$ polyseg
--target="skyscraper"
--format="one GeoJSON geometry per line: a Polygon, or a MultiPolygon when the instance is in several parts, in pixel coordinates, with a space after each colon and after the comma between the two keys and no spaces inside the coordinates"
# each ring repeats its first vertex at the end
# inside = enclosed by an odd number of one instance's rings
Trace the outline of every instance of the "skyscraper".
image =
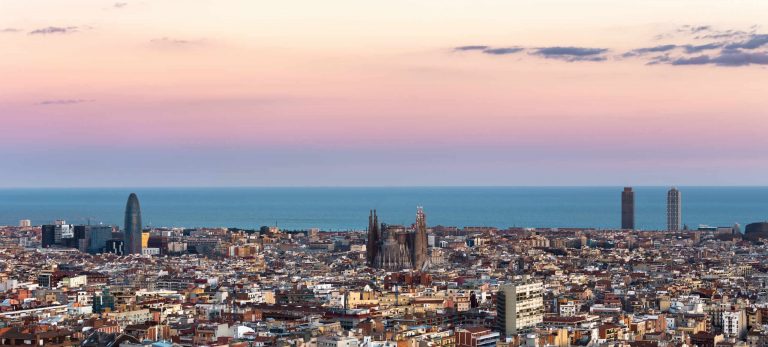
{"type": "Polygon", "coordinates": [[[670,231],[679,231],[681,228],[681,194],[679,190],[674,187],[668,191],[667,198],[667,229],[670,231]]]}
{"type": "Polygon", "coordinates": [[[634,203],[634,193],[631,187],[625,187],[622,193],[621,198],[621,219],[622,217],[621,226],[622,229],[631,230],[635,228],[634,203]]]}
{"type": "Polygon", "coordinates": [[[138,199],[135,193],[131,193],[126,204],[124,234],[124,252],[126,255],[131,254],[142,254],[142,236],[141,213],[138,199]]]}
{"type": "Polygon", "coordinates": [[[104,252],[107,243],[112,237],[113,228],[111,226],[97,225],[88,226],[90,233],[90,242],[88,248],[88,253],[96,254],[104,252]]]}

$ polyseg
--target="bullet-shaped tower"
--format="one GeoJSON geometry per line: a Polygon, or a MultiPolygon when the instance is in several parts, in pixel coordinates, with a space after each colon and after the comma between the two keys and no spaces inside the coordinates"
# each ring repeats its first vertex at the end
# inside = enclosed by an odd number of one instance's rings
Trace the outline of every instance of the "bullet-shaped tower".
{"type": "Polygon", "coordinates": [[[136,193],[131,193],[126,204],[124,231],[124,251],[125,255],[132,254],[142,254],[142,227],[140,205],[136,193]]]}

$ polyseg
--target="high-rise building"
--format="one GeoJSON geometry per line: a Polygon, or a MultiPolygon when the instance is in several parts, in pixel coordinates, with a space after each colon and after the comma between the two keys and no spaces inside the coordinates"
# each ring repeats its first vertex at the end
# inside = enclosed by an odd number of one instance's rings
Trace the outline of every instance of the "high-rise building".
{"type": "Polygon", "coordinates": [[[673,187],[668,191],[667,196],[667,229],[670,231],[679,231],[681,228],[681,194],[679,190],[673,187]]]}
{"type": "Polygon", "coordinates": [[[543,294],[543,282],[532,280],[526,280],[515,283],[502,285],[499,290],[496,297],[496,303],[497,315],[496,328],[500,333],[506,337],[513,337],[519,333],[532,329],[538,324],[543,322],[544,309],[543,294]]]}
{"type": "Polygon", "coordinates": [[[115,239],[111,239],[109,240],[108,240],[104,249],[104,253],[110,253],[122,256],[126,254],[124,251],[124,242],[123,240],[115,239]]]}
{"type": "Polygon", "coordinates": [[[55,225],[42,225],[41,236],[41,248],[48,248],[56,244],[55,239],[55,225]]]}
{"type": "Polygon", "coordinates": [[[112,234],[113,230],[112,226],[96,225],[92,225],[88,227],[90,231],[90,242],[88,248],[88,252],[92,254],[96,254],[104,252],[107,245],[108,240],[113,238],[112,234]]]}
{"type": "Polygon", "coordinates": [[[627,230],[631,230],[635,228],[635,218],[634,193],[631,187],[625,187],[622,193],[621,198],[621,228],[627,230]]]}
{"type": "Polygon", "coordinates": [[[65,240],[64,245],[69,248],[76,248],[82,252],[87,252],[90,241],[91,230],[88,225],[75,225],[73,229],[73,237],[65,240]]]}
{"type": "Polygon", "coordinates": [[[27,227],[31,227],[31,220],[27,219],[24,219],[19,221],[19,227],[25,228],[27,227]]]}
{"type": "Polygon", "coordinates": [[[137,197],[135,193],[131,193],[126,204],[125,217],[123,251],[125,255],[134,254],[142,254],[142,227],[140,205],[137,197]]]}
{"type": "Polygon", "coordinates": [[[142,240],[141,238],[142,249],[144,248],[148,248],[148,242],[150,235],[150,233],[148,232],[142,232],[142,240]]]}
{"type": "Polygon", "coordinates": [[[41,245],[44,249],[54,245],[63,246],[68,244],[74,237],[74,226],[70,224],[66,224],[66,221],[57,219],[53,225],[43,225],[41,229],[42,233],[41,245]]]}

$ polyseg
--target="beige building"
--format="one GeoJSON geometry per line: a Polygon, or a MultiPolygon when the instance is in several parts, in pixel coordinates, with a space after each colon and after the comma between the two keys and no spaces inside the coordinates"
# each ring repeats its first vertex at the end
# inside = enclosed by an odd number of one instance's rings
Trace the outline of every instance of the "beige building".
{"type": "Polygon", "coordinates": [[[543,283],[539,281],[522,281],[512,284],[502,285],[497,294],[497,330],[501,331],[503,335],[508,337],[516,335],[520,332],[534,327],[543,321],[544,304],[543,301],[543,283]]]}

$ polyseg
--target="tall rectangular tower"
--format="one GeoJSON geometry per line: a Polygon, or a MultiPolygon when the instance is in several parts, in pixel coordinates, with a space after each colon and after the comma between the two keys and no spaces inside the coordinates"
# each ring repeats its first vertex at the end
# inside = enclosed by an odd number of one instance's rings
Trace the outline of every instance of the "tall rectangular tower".
{"type": "Polygon", "coordinates": [[[622,193],[621,198],[621,228],[626,230],[630,230],[635,229],[635,218],[634,193],[631,187],[625,187],[622,193]]]}
{"type": "Polygon", "coordinates": [[[670,231],[679,231],[681,228],[681,194],[679,190],[673,187],[668,191],[667,198],[667,229],[670,231]]]}

